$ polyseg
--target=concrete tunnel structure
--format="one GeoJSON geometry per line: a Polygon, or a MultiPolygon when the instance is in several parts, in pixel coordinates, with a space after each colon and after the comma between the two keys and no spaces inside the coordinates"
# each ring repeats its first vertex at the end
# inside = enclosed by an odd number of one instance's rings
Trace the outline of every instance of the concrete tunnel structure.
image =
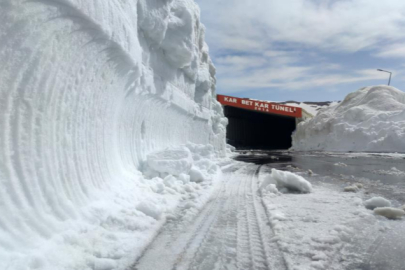
{"type": "Polygon", "coordinates": [[[295,130],[298,123],[313,116],[301,108],[270,102],[239,98],[221,95],[217,95],[218,101],[223,105],[225,115],[229,121],[227,128],[227,143],[239,149],[253,149],[274,150],[287,149],[292,146],[292,140],[291,135],[295,130]]]}

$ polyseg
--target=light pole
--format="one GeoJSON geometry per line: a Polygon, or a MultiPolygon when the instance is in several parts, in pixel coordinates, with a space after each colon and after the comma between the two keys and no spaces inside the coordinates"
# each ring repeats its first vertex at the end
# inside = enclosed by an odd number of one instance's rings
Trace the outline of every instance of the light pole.
{"type": "Polygon", "coordinates": [[[380,69],[377,69],[377,71],[385,72],[390,74],[388,84],[389,87],[391,80],[392,72],[380,69]]]}

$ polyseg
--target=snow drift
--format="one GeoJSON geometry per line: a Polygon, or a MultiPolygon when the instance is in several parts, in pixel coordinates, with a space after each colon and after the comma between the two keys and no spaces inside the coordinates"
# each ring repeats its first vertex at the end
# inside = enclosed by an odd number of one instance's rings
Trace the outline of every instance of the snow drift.
{"type": "MultiPolygon", "coordinates": [[[[153,235],[149,231],[165,221],[160,215],[186,197],[185,189],[198,194],[204,186],[191,183],[180,184],[177,177],[191,177],[185,167],[181,175],[165,182],[159,177],[147,180],[139,171],[150,153],[188,142],[200,145],[213,144],[212,152],[225,153],[225,120],[220,104],[215,101],[215,69],[211,62],[204,38],[204,26],[200,23],[199,10],[193,0],[150,0],[128,1],[108,0],[94,1],[80,0],[36,1],[4,0],[0,2],[0,256],[0,269],[125,269],[153,235]],[[168,182],[173,182],[172,188],[167,189],[168,182]]],[[[210,174],[192,160],[189,156],[187,163],[201,174],[210,174]]]]}
{"type": "Polygon", "coordinates": [[[340,151],[370,151],[405,152],[405,93],[393,87],[385,86],[375,86],[371,87],[366,87],[350,94],[339,104],[322,110],[312,119],[299,124],[296,131],[293,135],[293,149],[300,151],[317,150],[340,151]]]}

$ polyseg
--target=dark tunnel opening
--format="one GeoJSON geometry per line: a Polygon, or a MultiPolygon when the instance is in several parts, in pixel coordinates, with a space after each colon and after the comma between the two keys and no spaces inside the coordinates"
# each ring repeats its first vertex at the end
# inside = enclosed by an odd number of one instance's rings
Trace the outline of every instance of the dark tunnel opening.
{"type": "Polygon", "coordinates": [[[229,119],[229,123],[227,127],[227,143],[239,149],[253,149],[274,150],[287,149],[292,146],[292,141],[291,136],[296,127],[296,119],[293,117],[257,112],[233,107],[225,106],[224,108],[225,116],[229,119]]]}

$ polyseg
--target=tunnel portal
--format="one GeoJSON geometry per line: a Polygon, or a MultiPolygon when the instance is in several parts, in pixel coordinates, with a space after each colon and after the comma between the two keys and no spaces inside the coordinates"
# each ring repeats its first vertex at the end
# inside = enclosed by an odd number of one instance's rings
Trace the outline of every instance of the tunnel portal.
{"type": "Polygon", "coordinates": [[[303,119],[303,112],[301,108],[283,105],[275,103],[246,99],[242,99],[228,96],[218,95],[218,100],[224,107],[224,112],[229,121],[227,128],[227,143],[239,149],[259,149],[266,150],[287,149],[292,146],[292,140],[291,136],[296,128],[297,123],[303,119]]]}
{"type": "Polygon", "coordinates": [[[224,107],[225,115],[229,121],[227,128],[227,143],[239,149],[261,149],[265,150],[284,149],[289,149],[292,145],[291,136],[296,127],[296,122],[295,118],[291,117],[272,114],[268,114],[227,106],[224,107]]]}

